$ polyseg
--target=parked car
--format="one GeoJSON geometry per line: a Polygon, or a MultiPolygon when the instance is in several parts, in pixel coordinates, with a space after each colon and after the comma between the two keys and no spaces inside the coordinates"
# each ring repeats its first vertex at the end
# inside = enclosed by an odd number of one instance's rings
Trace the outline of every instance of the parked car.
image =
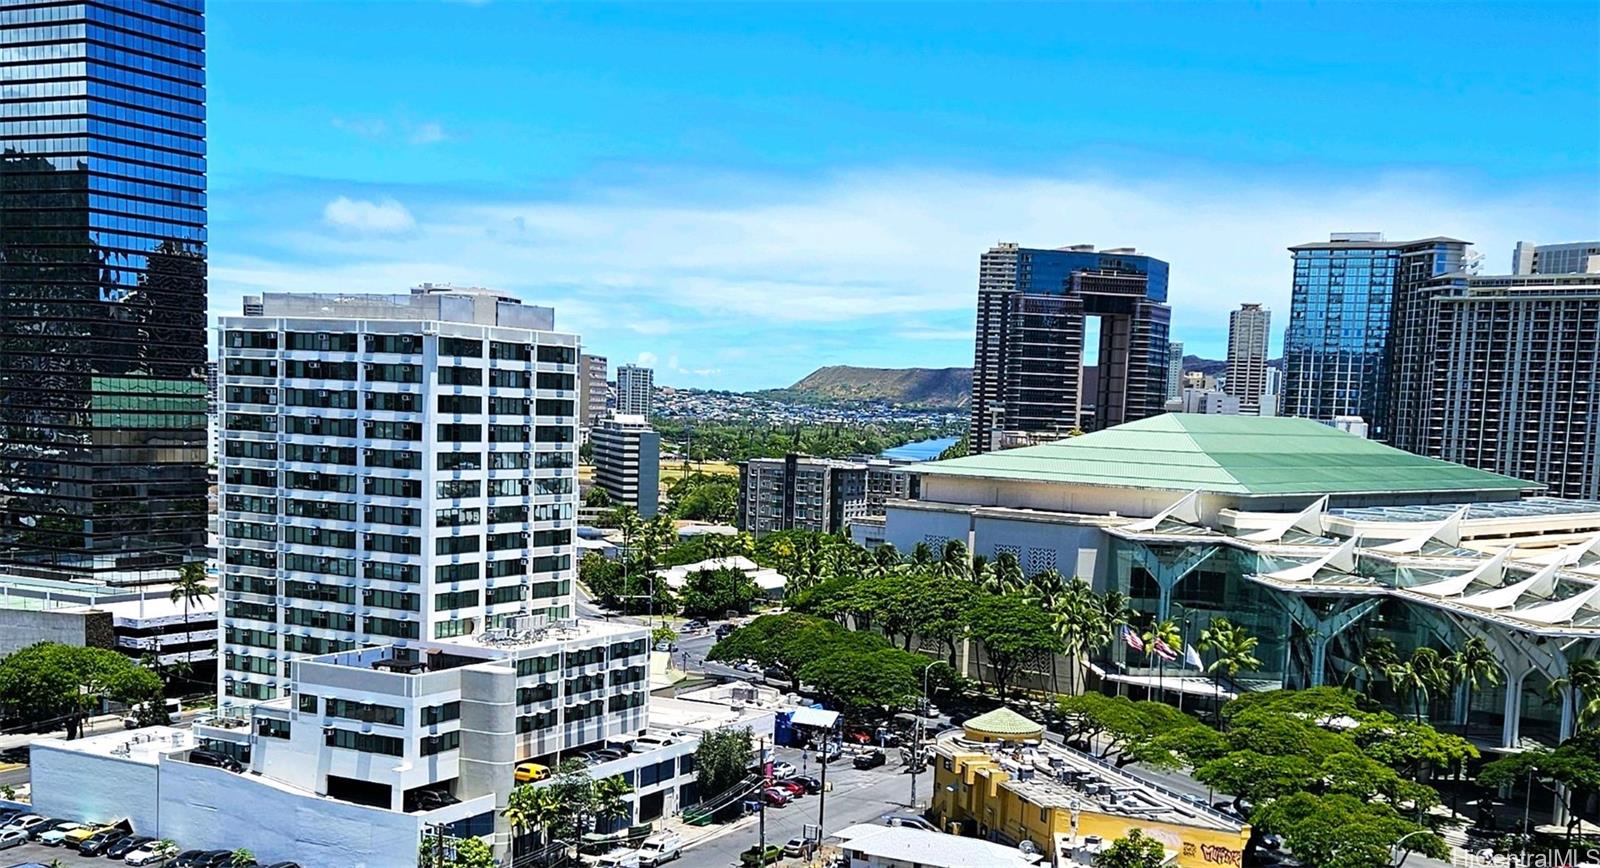
{"type": "Polygon", "coordinates": [[[297,863],[286,861],[275,863],[264,867],[267,868],[301,868],[301,866],[297,863]]]}
{"type": "Polygon", "coordinates": [[[717,626],[715,633],[718,640],[725,638],[737,629],[733,624],[724,623],[717,626]]]}
{"type": "Polygon", "coordinates": [[[190,751],[189,758],[190,763],[222,768],[230,772],[239,773],[243,771],[243,766],[239,761],[227,755],[206,749],[195,749],[190,751]]]}
{"type": "Polygon", "coordinates": [[[796,783],[802,786],[806,794],[815,794],[821,792],[821,782],[818,778],[808,775],[795,775],[788,778],[785,783],[790,782],[796,783]]]}
{"type": "Polygon", "coordinates": [[[68,833],[61,836],[61,847],[71,847],[75,850],[83,846],[83,842],[87,841],[103,831],[119,831],[111,826],[82,826],[82,828],[76,828],[68,833]]]}
{"type": "Polygon", "coordinates": [[[163,858],[164,849],[160,840],[152,839],[128,851],[123,858],[125,864],[131,866],[146,866],[160,863],[163,858]]]}
{"type": "Polygon", "coordinates": [[[806,851],[806,841],[799,837],[792,837],[787,841],[783,847],[783,855],[787,857],[799,857],[804,855],[806,851]]]}
{"type": "Polygon", "coordinates": [[[114,842],[102,854],[109,859],[122,859],[136,849],[157,840],[148,836],[131,835],[114,842]]]}
{"type": "Polygon", "coordinates": [[[789,672],[781,666],[775,664],[765,667],[762,671],[764,678],[774,681],[784,682],[788,682],[791,680],[789,672]]]}
{"type": "Polygon", "coordinates": [[[611,851],[600,857],[594,864],[595,868],[641,868],[641,858],[638,850],[622,848],[611,851]]]}
{"type": "Polygon", "coordinates": [[[613,761],[623,758],[628,754],[625,751],[615,748],[608,747],[589,752],[586,756],[594,757],[593,761],[597,763],[613,761]]]}
{"type": "Polygon", "coordinates": [[[193,849],[180,852],[168,868],[197,868],[208,855],[209,851],[193,849]]]}
{"type": "Polygon", "coordinates": [[[55,827],[39,835],[37,841],[43,845],[52,847],[61,846],[70,832],[85,828],[82,824],[71,821],[60,821],[55,827]]]}
{"type": "Polygon", "coordinates": [[[798,771],[793,764],[786,761],[777,761],[772,764],[772,774],[775,779],[781,779],[793,777],[798,771]]]}
{"type": "Polygon", "coordinates": [[[232,868],[233,856],[232,851],[224,850],[215,850],[207,852],[203,858],[195,863],[197,868],[232,868]]]}
{"type": "Polygon", "coordinates": [[[882,818],[883,825],[916,828],[925,831],[936,832],[940,831],[936,826],[920,816],[910,815],[889,814],[882,818]]]}
{"type": "Polygon", "coordinates": [[[883,751],[874,749],[857,755],[853,761],[853,765],[856,769],[865,770],[875,768],[886,764],[886,757],[883,751]]]}
{"type": "Polygon", "coordinates": [[[804,785],[789,779],[779,780],[774,782],[773,787],[787,791],[797,798],[804,795],[806,792],[804,785]]]}
{"type": "Polygon", "coordinates": [[[29,828],[29,835],[32,840],[38,841],[42,835],[55,830],[64,826],[77,825],[71,821],[59,818],[47,818],[42,822],[34,825],[29,828]]]}
{"type": "Polygon", "coordinates": [[[654,868],[682,856],[682,839],[676,832],[661,832],[646,839],[639,848],[640,862],[641,868],[654,868]]]}
{"type": "Polygon", "coordinates": [[[446,791],[429,789],[417,791],[412,798],[412,810],[427,811],[459,803],[458,799],[446,791]]]}
{"type": "Polygon", "coordinates": [[[2,827],[0,827],[0,831],[9,830],[20,830],[27,834],[40,824],[47,822],[47,818],[40,815],[26,813],[15,816],[2,827]]]}
{"type": "Polygon", "coordinates": [[[668,640],[660,640],[655,643],[654,647],[654,651],[659,652],[671,652],[676,650],[676,645],[672,642],[668,640]]]}
{"type": "Polygon", "coordinates": [[[837,759],[841,756],[841,745],[836,742],[831,742],[818,748],[816,758],[819,763],[827,763],[837,759]]]}
{"type": "Polygon", "coordinates": [[[683,626],[684,631],[707,629],[709,623],[702,618],[695,618],[686,622],[683,626]]]}
{"type": "Polygon", "coordinates": [[[20,809],[5,809],[0,811],[0,829],[7,825],[13,819],[26,813],[20,809]]]}
{"type": "Polygon", "coordinates": [[[791,803],[795,797],[787,790],[775,787],[769,787],[763,790],[763,798],[769,807],[784,807],[791,803]]]}
{"type": "Polygon", "coordinates": [[[549,778],[553,771],[548,767],[534,762],[523,762],[516,765],[514,771],[514,780],[518,783],[523,783],[541,781],[549,778]]]}
{"type": "Polygon", "coordinates": [[[126,838],[131,837],[130,833],[124,829],[115,827],[109,827],[97,831],[78,844],[78,849],[81,854],[88,856],[96,856],[104,854],[115,844],[126,838]]]}
{"type": "Polygon", "coordinates": [[[26,842],[28,838],[26,831],[19,829],[0,829],[0,849],[8,849],[26,842]]]}
{"type": "Polygon", "coordinates": [[[757,868],[775,863],[782,858],[782,848],[776,845],[768,845],[765,851],[761,851],[758,845],[752,845],[740,854],[740,863],[743,868],[757,868]]]}

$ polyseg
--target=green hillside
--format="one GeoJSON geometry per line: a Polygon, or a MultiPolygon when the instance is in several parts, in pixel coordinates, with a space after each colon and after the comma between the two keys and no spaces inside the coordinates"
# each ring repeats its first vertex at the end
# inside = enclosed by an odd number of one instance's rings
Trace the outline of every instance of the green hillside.
{"type": "Polygon", "coordinates": [[[933,407],[965,407],[970,401],[972,373],[970,368],[925,369],[921,368],[893,369],[871,368],[838,365],[821,367],[782,392],[805,398],[829,401],[884,401],[900,404],[933,407]]]}

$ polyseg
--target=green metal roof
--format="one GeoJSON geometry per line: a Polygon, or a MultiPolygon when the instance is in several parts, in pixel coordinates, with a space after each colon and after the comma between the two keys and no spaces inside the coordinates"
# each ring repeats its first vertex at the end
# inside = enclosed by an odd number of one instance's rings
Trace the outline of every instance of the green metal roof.
{"type": "Polygon", "coordinates": [[[1141,488],[1193,490],[1246,495],[1267,495],[1538,490],[1537,484],[1413,454],[1358,437],[1311,420],[1295,418],[1170,413],[1051,443],[917,465],[914,470],[932,476],[957,476],[1141,488]]]}

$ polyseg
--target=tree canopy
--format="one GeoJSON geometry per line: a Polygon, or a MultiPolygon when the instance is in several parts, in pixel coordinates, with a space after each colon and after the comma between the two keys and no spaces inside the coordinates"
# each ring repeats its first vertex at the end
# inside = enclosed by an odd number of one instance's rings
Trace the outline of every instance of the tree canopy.
{"type": "Polygon", "coordinates": [[[68,738],[76,738],[83,720],[106,699],[132,705],[157,699],[161,693],[161,680],[153,673],[115,651],[45,642],[22,648],[0,660],[0,707],[7,717],[35,731],[49,731],[59,727],[65,728],[68,738]]]}
{"type": "Polygon", "coordinates": [[[752,731],[748,728],[720,728],[705,734],[695,752],[695,767],[697,787],[702,799],[708,800],[729,789],[746,777],[752,759],[753,747],[752,731]]]}
{"type": "Polygon", "coordinates": [[[1015,677],[1022,669],[1039,664],[1050,654],[1061,651],[1062,643],[1049,614],[1023,597],[1011,594],[979,596],[975,602],[969,617],[970,634],[981,643],[994,685],[1003,700],[1015,677]]]}
{"type": "Polygon", "coordinates": [[[1127,836],[1118,839],[1098,854],[1094,861],[1095,868],[1160,868],[1167,861],[1165,848],[1159,840],[1145,835],[1140,829],[1133,829],[1127,836]]]}

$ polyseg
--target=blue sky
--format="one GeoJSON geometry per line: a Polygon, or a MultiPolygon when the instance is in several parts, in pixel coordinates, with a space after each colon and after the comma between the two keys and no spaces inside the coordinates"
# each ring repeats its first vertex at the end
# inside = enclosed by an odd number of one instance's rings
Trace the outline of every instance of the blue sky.
{"type": "Polygon", "coordinates": [[[666,385],[745,389],[788,384],[820,364],[969,365],[978,255],[992,243],[1130,245],[1170,261],[1175,338],[1215,358],[1225,345],[1226,311],[1247,300],[1273,307],[1275,346],[1287,318],[1289,261],[1283,247],[1341,230],[1383,230],[1392,238],[1446,233],[1476,242],[1486,271],[1507,271],[1513,242],[1600,238],[1600,7],[1592,3],[1509,4],[1201,3],[1020,5],[540,5],[518,2],[226,3],[209,6],[212,311],[237,312],[239,295],[266,290],[399,291],[421,281],[487,284],[557,308],[558,323],[613,360],[651,362],[666,385]]]}

